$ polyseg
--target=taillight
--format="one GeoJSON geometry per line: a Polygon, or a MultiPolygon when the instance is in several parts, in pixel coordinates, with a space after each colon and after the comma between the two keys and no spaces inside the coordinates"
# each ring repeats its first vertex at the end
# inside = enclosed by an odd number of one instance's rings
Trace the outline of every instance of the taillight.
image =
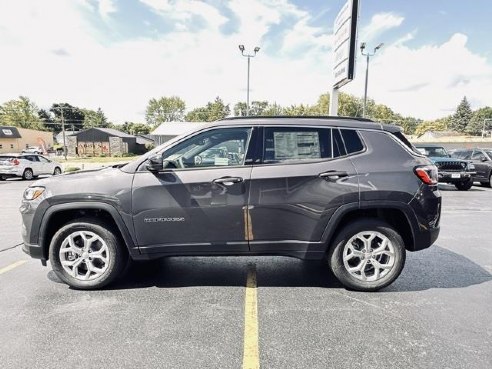
{"type": "Polygon", "coordinates": [[[14,158],[15,159],[11,159],[10,162],[14,165],[19,165],[20,163],[20,161],[19,160],[14,158]]]}
{"type": "Polygon", "coordinates": [[[438,182],[438,174],[437,167],[433,165],[429,165],[425,166],[419,166],[414,169],[415,173],[422,181],[424,183],[428,185],[436,185],[438,182]]]}

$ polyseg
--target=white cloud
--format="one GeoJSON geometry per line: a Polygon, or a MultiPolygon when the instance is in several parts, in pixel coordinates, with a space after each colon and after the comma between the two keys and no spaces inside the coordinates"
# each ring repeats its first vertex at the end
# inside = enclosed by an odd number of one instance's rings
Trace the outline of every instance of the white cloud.
{"type": "MultiPolygon", "coordinates": [[[[40,107],[47,107],[56,102],[68,102],[77,106],[96,109],[100,106],[112,122],[143,121],[146,104],[151,97],[178,95],[186,101],[189,109],[203,105],[219,96],[232,105],[246,98],[246,60],[239,52],[238,45],[243,44],[250,48],[257,46],[262,48],[251,64],[251,100],[267,100],[284,105],[315,102],[320,94],[331,90],[331,35],[324,29],[312,25],[315,16],[285,0],[232,0],[225,3],[234,15],[233,31],[227,34],[220,32],[229,19],[219,9],[201,1],[174,1],[140,0],[168,23],[174,22],[174,31],[151,38],[139,38],[115,42],[102,41],[93,24],[103,14],[111,15],[112,26],[120,12],[114,14],[115,8],[107,5],[101,13],[101,3],[87,0],[70,1],[54,0],[46,2],[19,0],[11,3],[0,14],[0,47],[2,51],[2,87],[0,91],[0,103],[21,95],[30,96],[40,107]],[[196,16],[201,19],[200,29],[191,31],[196,16]],[[271,38],[272,31],[278,32],[271,38]]],[[[411,36],[402,36],[400,42],[385,46],[371,62],[369,96],[399,112],[424,118],[442,116],[447,108],[453,108],[465,94],[474,105],[492,105],[492,86],[491,67],[484,58],[472,53],[467,47],[466,36],[457,34],[441,45],[429,45],[414,49],[406,46],[411,36]]],[[[375,35],[398,26],[403,20],[401,16],[383,16],[380,27],[367,26],[368,34],[375,35]]],[[[364,64],[359,60],[357,79],[342,89],[360,96],[363,90],[364,64]]]]}
{"type": "MultiPolygon", "coordinates": [[[[369,96],[403,114],[428,119],[433,119],[452,113],[465,94],[475,108],[487,105],[492,106],[492,67],[485,58],[471,52],[467,47],[467,38],[464,34],[456,33],[447,41],[440,45],[427,45],[414,49],[398,43],[386,46],[376,56],[371,59],[369,85],[369,96]]],[[[346,90],[361,96],[363,89],[365,66],[365,60],[359,60],[356,80],[347,86],[346,90]]]]}
{"type": "Polygon", "coordinates": [[[101,17],[105,19],[109,18],[109,16],[117,11],[117,8],[113,0],[99,0],[98,6],[98,10],[101,17]]]}
{"type": "Polygon", "coordinates": [[[389,30],[400,26],[404,22],[404,17],[391,13],[378,13],[373,16],[370,23],[360,31],[359,39],[364,42],[370,43],[375,42],[382,42],[376,39],[385,32],[389,30]]]}

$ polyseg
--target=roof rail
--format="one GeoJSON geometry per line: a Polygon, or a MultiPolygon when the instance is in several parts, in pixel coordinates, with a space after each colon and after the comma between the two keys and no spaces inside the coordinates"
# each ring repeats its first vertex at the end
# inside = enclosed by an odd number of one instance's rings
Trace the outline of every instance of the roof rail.
{"type": "Polygon", "coordinates": [[[372,120],[367,118],[357,117],[335,116],[294,116],[278,115],[276,116],[250,116],[230,117],[224,118],[220,120],[227,120],[225,121],[232,120],[255,119],[275,119],[279,118],[286,119],[315,119],[338,120],[354,120],[364,122],[375,122],[372,120]]]}

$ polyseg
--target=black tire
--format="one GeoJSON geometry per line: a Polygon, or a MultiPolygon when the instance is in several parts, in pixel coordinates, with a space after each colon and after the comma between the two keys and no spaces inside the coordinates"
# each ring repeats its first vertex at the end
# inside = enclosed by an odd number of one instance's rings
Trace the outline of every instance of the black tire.
{"type": "Polygon", "coordinates": [[[489,181],[487,182],[480,182],[482,186],[486,187],[490,187],[488,188],[492,187],[492,171],[491,174],[489,176],[489,181]]]}
{"type": "Polygon", "coordinates": [[[59,175],[62,173],[61,168],[59,167],[55,167],[53,174],[54,176],[59,175]]]}
{"type": "Polygon", "coordinates": [[[49,256],[53,270],[61,280],[73,288],[86,290],[95,289],[99,289],[113,282],[117,277],[121,276],[127,264],[128,258],[128,253],[125,246],[119,238],[117,233],[101,221],[89,218],[78,219],[68,223],[58,230],[52,239],[49,250],[49,256]],[[65,239],[70,235],[79,231],[85,231],[93,233],[100,237],[107,244],[107,268],[101,275],[89,280],[82,280],[71,275],[63,268],[60,257],[60,249],[65,239]]]}
{"type": "Polygon", "coordinates": [[[28,168],[27,167],[24,171],[22,178],[25,180],[32,180],[34,177],[32,169],[28,168]]]}
{"type": "MultiPolygon", "coordinates": [[[[328,252],[328,261],[331,269],[334,274],[342,284],[342,285],[348,289],[367,292],[376,291],[389,285],[397,279],[401,272],[404,266],[406,257],[406,251],[402,237],[390,226],[386,223],[380,220],[367,218],[359,220],[343,228],[338,234],[332,246],[328,252]],[[345,247],[352,237],[361,232],[376,232],[388,238],[394,250],[394,257],[392,266],[386,274],[380,278],[374,281],[361,280],[352,275],[345,266],[343,259],[343,255],[345,247]]],[[[365,263],[364,269],[374,267],[365,263]]],[[[364,260],[360,258],[361,262],[364,260]]]]}
{"type": "Polygon", "coordinates": [[[7,178],[3,176],[0,176],[0,181],[5,181],[7,178]]]}
{"type": "Polygon", "coordinates": [[[455,183],[455,187],[460,191],[466,191],[470,189],[473,185],[473,181],[474,180],[470,179],[467,181],[463,182],[459,182],[455,183]]]}

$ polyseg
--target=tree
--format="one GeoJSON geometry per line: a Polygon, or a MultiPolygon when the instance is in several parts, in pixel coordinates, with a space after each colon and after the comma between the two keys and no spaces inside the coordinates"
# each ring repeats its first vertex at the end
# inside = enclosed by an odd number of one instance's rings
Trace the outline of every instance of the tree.
{"type": "Polygon", "coordinates": [[[136,135],[142,135],[149,134],[151,130],[150,126],[144,123],[125,122],[120,128],[125,132],[129,134],[136,135]]]}
{"type": "Polygon", "coordinates": [[[464,133],[471,120],[472,116],[472,111],[470,105],[465,96],[461,101],[457,108],[456,112],[453,116],[451,123],[450,128],[458,132],[464,133]]]}
{"type": "Polygon", "coordinates": [[[53,113],[55,117],[55,121],[60,124],[60,131],[62,124],[62,113],[63,115],[63,120],[65,123],[65,129],[74,131],[83,129],[84,120],[85,116],[83,110],[77,107],[71,105],[67,103],[54,103],[49,111],[53,113]]]}
{"type": "Polygon", "coordinates": [[[434,121],[425,121],[419,124],[418,125],[415,129],[415,134],[419,137],[428,131],[445,131],[447,128],[449,123],[452,118],[449,117],[438,119],[434,121]]]}
{"type": "MultiPolygon", "coordinates": [[[[339,104],[338,113],[340,116],[357,117],[361,117],[363,109],[363,102],[359,99],[351,95],[344,93],[339,93],[339,104]]],[[[369,107],[372,101],[372,105],[375,101],[369,100],[367,102],[369,107]]]]}
{"type": "Polygon", "coordinates": [[[481,135],[483,130],[489,131],[492,126],[492,107],[485,107],[477,110],[473,113],[470,122],[466,128],[466,133],[473,135],[481,135]]]}
{"type": "Polygon", "coordinates": [[[82,109],[84,116],[83,127],[84,129],[97,127],[102,128],[107,128],[111,126],[101,108],[97,108],[99,109],[97,111],[86,109],[82,109]]]}
{"type": "Polygon", "coordinates": [[[8,126],[14,126],[23,128],[43,130],[45,128],[38,114],[39,110],[35,103],[25,96],[21,96],[16,100],[10,100],[0,106],[0,124],[8,126]]]}
{"type": "Polygon", "coordinates": [[[186,121],[193,122],[197,122],[204,121],[209,122],[219,120],[224,118],[230,115],[230,111],[229,104],[225,105],[221,98],[217,96],[213,102],[208,102],[206,106],[204,107],[195,108],[186,115],[186,121]]]}
{"type": "Polygon", "coordinates": [[[41,109],[38,111],[38,115],[40,120],[46,128],[47,129],[53,132],[57,132],[61,131],[61,124],[55,122],[55,117],[49,110],[41,109]]]}
{"type": "MultiPolygon", "coordinates": [[[[281,106],[276,103],[271,104],[267,101],[253,101],[250,106],[250,110],[249,115],[252,116],[277,116],[283,114],[284,110],[281,106]]],[[[246,102],[238,102],[234,107],[234,116],[247,116],[247,106],[246,102]]]]}
{"type": "Polygon", "coordinates": [[[162,97],[158,99],[153,98],[149,100],[146,110],[146,119],[147,123],[155,127],[165,122],[178,121],[183,121],[184,117],[184,113],[186,108],[185,102],[180,98],[176,96],[169,97],[162,97]]]}

